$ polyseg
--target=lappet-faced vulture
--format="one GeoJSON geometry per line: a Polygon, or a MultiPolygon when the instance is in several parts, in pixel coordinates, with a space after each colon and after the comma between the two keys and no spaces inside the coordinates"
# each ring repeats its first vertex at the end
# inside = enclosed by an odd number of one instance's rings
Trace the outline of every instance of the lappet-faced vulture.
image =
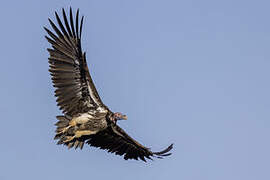
{"type": "Polygon", "coordinates": [[[82,52],[81,43],[81,39],[83,20],[83,16],[79,21],[79,10],[77,10],[75,22],[73,19],[72,10],[70,7],[70,12],[69,21],[63,8],[62,10],[63,22],[55,12],[58,27],[49,19],[50,24],[55,33],[44,27],[49,36],[45,36],[52,48],[48,49],[49,55],[49,70],[53,84],[55,88],[55,93],[57,104],[64,114],[56,117],[59,120],[56,124],[57,128],[55,138],[59,142],[56,144],[63,144],[71,148],[83,148],[84,143],[106,150],[117,155],[123,155],[125,160],[132,159],[145,161],[145,158],[151,159],[151,157],[161,158],[170,155],[169,151],[173,148],[172,144],[164,150],[159,152],[153,152],[136,141],[132,138],[122,129],[117,125],[117,121],[127,119],[127,116],[118,112],[114,113],[102,102],[91,77],[87,65],[85,52],[82,52]]]}

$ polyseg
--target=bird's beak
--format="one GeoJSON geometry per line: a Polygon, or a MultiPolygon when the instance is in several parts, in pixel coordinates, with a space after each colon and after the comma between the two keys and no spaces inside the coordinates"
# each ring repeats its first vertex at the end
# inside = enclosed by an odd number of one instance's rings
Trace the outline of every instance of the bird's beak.
{"type": "Polygon", "coordinates": [[[127,120],[128,119],[126,115],[123,115],[122,118],[123,120],[127,120]]]}

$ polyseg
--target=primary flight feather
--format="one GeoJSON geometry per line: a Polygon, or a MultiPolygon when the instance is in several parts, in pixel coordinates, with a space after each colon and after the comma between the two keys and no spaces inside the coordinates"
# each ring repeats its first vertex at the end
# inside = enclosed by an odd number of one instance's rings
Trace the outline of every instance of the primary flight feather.
{"type": "Polygon", "coordinates": [[[98,147],[112,153],[119,155],[124,156],[124,159],[133,159],[146,161],[145,158],[151,159],[151,157],[156,157],[161,158],[170,155],[169,151],[172,149],[173,145],[160,152],[153,152],[148,148],[145,147],[132,138],[122,129],[117,124],[117,120],[126,120],[127,116],[119,112],[113,113],[107,106],[103,104],[90,75],[86,60],[86,53],[82,52],[81,43],[81,39],[83,20],[83,16],[79,21],[79,10],[76,11],[75,23],[73,19],[72,10],[70,7],[70,11],[69,20],[63,8],[62,10],[63,22],[55,11],[58,28],[49,18],[49,22],[55,33],[44,27],[49,36],[44,36],[53,47],[48,49],[49,55],[49,69],[52,81],[55,88],[55,93],[57,104],[63,112],[63,116],[57,116],[58,121],[56,124],[57,128],[55,138],[59,142],[56,144],[63,144],[71,148],[73,147],[82,149],[85,143],[91,146],[98,147]]]}

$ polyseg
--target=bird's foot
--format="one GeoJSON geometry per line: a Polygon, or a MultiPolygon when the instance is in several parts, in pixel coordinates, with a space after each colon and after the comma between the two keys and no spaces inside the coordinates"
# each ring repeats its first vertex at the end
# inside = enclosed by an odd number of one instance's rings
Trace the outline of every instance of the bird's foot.
{"type": "Polygon", "coordinates": [[[69,129],[70,128],[76,126],[77,124],[76,120],[71,120],[69,123],[69,125],[65,127],[58,130],[56,134],[57,134],[57,135],[66,133],[69,129]]]}
{"type": "Polygon", "coordinates": [[[63,134],[68,131],[68,130],[71,126],[70,125],[68,126],[58,130],[58,133],[57,131],[56,135],[63,134]]]}

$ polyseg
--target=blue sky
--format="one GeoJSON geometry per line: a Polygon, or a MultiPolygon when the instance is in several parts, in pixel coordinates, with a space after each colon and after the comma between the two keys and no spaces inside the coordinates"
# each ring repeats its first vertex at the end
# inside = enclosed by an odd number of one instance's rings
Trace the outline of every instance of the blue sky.
{"type": "Polygon", "coordinates": [[[270,71],[270,20],[269,1],[229,0],[225,1],[173,0],[162,1],[158,0],[71,1],[67,0],[49,1],[34,0],[20,1],[9,0],[2,3],[0,13],[1,27],[0,31],[1,65],[0,77],[1,83],[1,101],[0,105],[1,119],[0,134],[2,138],[0,154],[0,180],[27,179],[38,179],[42,180],[53,179],[102,179],[109,178],[121,180],[155,179],[216,180],[251,180],[255,179],[270,180],[270,147],[269,143],[270,131],[270,87],[269,83],[270,71]],[[131,136],[154,151],[161,150],[174,141],[173,155],[165,159],[146,163],[135,161],[124,161],[122,157],[116,156],[97,149],[85,146],[83,150],[70,150],[53,142],[55,116],[61,114],[56,105],[48,70],[48,54],[46,50],[49,46],[44,37],[45,33],[42,27],[49,25],[47,18],[54,19],[54,10],[60,11],[62,7],[66,9],[70,7],[78,8],[85,17],[85,23],[83,29],[83,48],[87,53],[88,64],[93,78],[102,100],[114,111],[126,113],[129,117],[128,121],[119,123],[131,136]]]}

